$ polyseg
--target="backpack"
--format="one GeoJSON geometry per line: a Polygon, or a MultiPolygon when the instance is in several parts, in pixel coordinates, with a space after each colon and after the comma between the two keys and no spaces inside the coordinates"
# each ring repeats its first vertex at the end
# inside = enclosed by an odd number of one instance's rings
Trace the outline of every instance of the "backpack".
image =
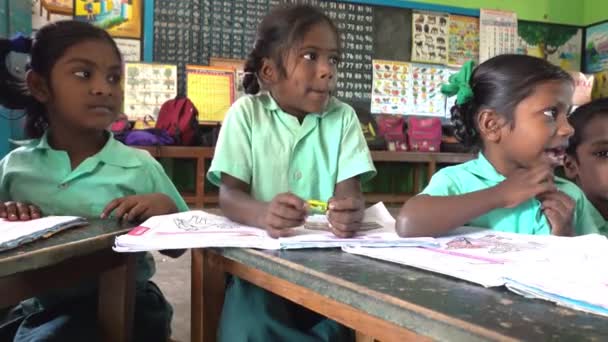
{"type": "Polygon", "coordinates": [[[410,117],[408,124],[408,134],[409,146],[412,151],[429,152],[439,152],[442,138],[442,129],[441,120],[438,118],[422,118],[410,117]]]}
{"type": "Polygon", "coordinates": [[[198,121],[198,112],[193,103],[186,97],[182,97],[166,101],[161,107],[158,116],[155,128],[167,131],[170,137],[174,140],[175,144],[188,146],[197,144],[198,130],[199,130],[198,121]]]}
{"type": "Polygon", "coordinates": [[[378,128],[380,133],[384,138],[387,144],[387,149],[390,151],[407,151],[407,141],[406,136],[404,132],[404,127],[405,121],[403,116],[397,115],[381,115],[378,119],[378,128]]]}
{"type": "Polygon", "coordinates": [[[354,104],[352,104],[353,109],[355,109],[363,134],[369,149],[372,150],[382,150],[386,149],[386,143],[384,139],[380,133],[378,129],[377,121],[371,113],[369,109],[369,105],[365,106],[354,104]]]}
{"type": "Polygon", "coordinates": [[[149,128],[151,129],[136,130],[132,130],[127,133],[124,139],[124,144],[132,146],[151,146],[172,145],[174,142],[173,138],[163,129],[149,128]]]}

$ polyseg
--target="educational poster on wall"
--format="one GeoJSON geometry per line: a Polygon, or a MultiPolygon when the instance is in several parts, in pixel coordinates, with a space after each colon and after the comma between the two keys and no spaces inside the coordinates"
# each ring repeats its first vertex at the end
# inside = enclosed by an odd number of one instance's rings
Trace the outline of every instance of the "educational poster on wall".
{"type": "Polygon", "coordinates": [[[448,54],[448,66],[459,67],[469,60],[473,60],[477,63],[479,59],[479,19],[475,17],[462,16],[456,15],[450,15],[449,20],[448,54]]]}
{"type": "Polygon", "coordinates": [[[608,22],[588,27],[586,30],[585,53],[585,64],[586,66],[585,73],[596,73],[604,70],[608,70],[608,22]]]}
{"type": "Polygon", "coordinates": [[[142,33],[142,0],[74,0],[74,18],[82,21],[86,21],[106,30],[114,37],[141,39],[142,33]]]}
{"type": "Polygon", "coordinates": [[[48,23],[63,20],[67,20],[72,19],[73,13],[73,0],[32,0],[32,29],[37,30],[48,23]]]}
{"type": "Polygon", "coordinates": [[[428,63],[447,64],[447,47],[448,29],[449,15],[445,14],[428,12],[413,12],[412,29],[413,33],[412,46],[412,61],[428,63]]]}
{"type": "Polygon", "coordinates": [[[446,98],[440,91],[441,85],[447,82],[449,77],[454,71],[444,66],[381,60],[373,60],[373,89],[371,107],[371,112],[377,114],[395,114],[446,117],[446,98]]]}
{"type": "Polygon", "coordinates": [[[517,20],[517,16],[515,12],[481,9],[480,12],[480,32],[479,36],[480,42],[479,62],[481,63],[492,57],[503,54],[515,53],[517,50],[517,41],[518,43],[517,28],[518,24],[517,20]]]}
{"type": "Polygon", "coordinates": [[[114,38],[115,41],[122,55],[124,62],[139,62],[141,59],[141,44],[140,40],[132,39],[114,38]]]}
{"type": "Polygon", "coordinates": [[[176,97],[177,93],[177,68],[175,65],[146,63],[139,63],[125,62],[124,109],[125,113],[130,120],[143,120],[150,116],[156,119],[161,106],[165,102],[176,97]]]}
{"type": "Polygon", "coordinates": [[[518,53],[533,56],[544,59],[568,71],[581,71],[582,34],[582,29],[573,26],[549,24],[536,22],[519,21],[518,26],[518,53]]]}
{"type": "Polygon", "coordinates": [[[235,71],[235,100],[245,95],[245,90],[243,87],[243,78],[245,74],[243,68],[244,68],[245,60],[237,59],[232,59],[211,57],[209,63],[210,66],[222,67],[226,67],[231,68],[235,71]]]}
{"type": "Polygon", "coordinates": [[[235,95],[235,72],[232,68],[203,66],[186,65],[186,92],[187,96],[194,104],[197,109],[199,114],[198,118],[199,122],[222,122],[226,113],[234,101],[235,95]]]}
{"type": "Polygon", "coordinates": [[[594,76],[595,80],[592,94],[592,98],[595,99],[608,97],[608,70],[607,70],[596,73],[594,76]]]}

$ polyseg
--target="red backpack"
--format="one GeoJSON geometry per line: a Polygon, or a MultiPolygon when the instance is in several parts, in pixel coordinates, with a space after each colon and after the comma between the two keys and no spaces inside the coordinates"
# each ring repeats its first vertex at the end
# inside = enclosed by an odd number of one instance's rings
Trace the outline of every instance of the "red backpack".
{"type": "Polygon", "coordinates": [[[422,118],[410,117],[408,123],[408,138],[410,149],[413,151],[428,152],[439,152],[441,143],[442,133],[442,128],[440,118],[422,118]]]}
{"type": "Polygon", "coordinates": [[[182,97],[166,101],[160,108],[155,128],[166,130],[174,140],[176,145],[194,145],[197,143],[199,126],[198,125],[198,111],[192,102],[186,97],[182,97]]]}

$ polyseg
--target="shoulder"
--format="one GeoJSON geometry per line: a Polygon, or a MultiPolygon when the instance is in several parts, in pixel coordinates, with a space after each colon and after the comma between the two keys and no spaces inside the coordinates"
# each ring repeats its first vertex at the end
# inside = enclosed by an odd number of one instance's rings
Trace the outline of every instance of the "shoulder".
{"type": "Polygon", "coordinates": [[[30,162],[40,157],[40,153],[37,153],[42,149],[39,149],[40,139],[33,139],[35,140],[30,140],[18,142],[19,147],[18,147],[11,151],[2,159],[2,163],[12,163],[30,162]]]}

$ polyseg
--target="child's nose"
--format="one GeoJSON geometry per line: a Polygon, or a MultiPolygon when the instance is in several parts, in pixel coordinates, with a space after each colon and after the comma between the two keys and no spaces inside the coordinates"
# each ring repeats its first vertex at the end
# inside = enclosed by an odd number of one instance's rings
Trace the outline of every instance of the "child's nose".
{"type": "Polygon", "coordinates": [[[574,129],[570,124],[568,121],[566,116],[563,116],[558,122],[557,134],[564,137],[569,137],[573,135],[574,133],[574,129]]]}
{"type": "Polygon", "coordinates": [[[112,95],[112,88],[110,84],[105,80],[94,80],[91,85],[90,91],[92,95],[112,95]]]}
{"type": "Polygon", "coordinates": [[[327,78],[332,80],[335,75],[335,69],[334,65],[327,61],[326,62],[322,62],[319,67],[320,77],[323,79],[327,78]]]}

